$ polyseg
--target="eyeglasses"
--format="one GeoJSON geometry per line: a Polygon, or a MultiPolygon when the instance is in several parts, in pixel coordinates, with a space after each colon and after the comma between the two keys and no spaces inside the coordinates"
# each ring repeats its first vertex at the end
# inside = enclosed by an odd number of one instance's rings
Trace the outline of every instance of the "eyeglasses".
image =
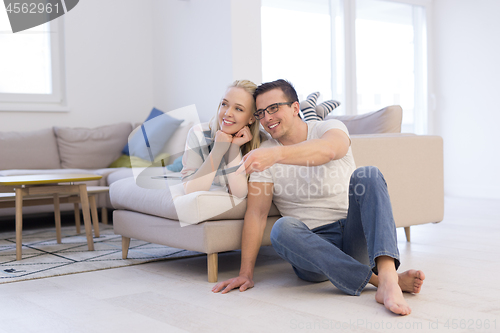
{"type": "Polygon", "coordinates": [[[260,109],[255,112],[254,115],[258,120],[264,118],[265,114],[266,110],[267,111],[269,115],[276,113],[278,110],[279,112],[279,106],[284,105],[289,105],[289,106],[295,102],[284,102],[282,103],[278,103],[272,104],[267,107],[264,109],[260,109]]]}

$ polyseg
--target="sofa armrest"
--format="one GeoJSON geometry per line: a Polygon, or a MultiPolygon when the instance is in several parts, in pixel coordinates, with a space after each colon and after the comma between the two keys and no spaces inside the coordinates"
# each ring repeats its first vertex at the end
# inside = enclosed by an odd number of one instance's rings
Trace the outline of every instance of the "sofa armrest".
{"type": "Polygon", "coordinates": [[[397,227],[407,227],[412,225],[442,221],[444,213],[444,188],[443,165],[443,141],[441,137],[435,136],[404,134],[386,134],[382,135],[351,135],[352,150],[357,167],[371,165],[378,167],[382,172],[387,183],[393,209],[394,217],[397,227]]]}

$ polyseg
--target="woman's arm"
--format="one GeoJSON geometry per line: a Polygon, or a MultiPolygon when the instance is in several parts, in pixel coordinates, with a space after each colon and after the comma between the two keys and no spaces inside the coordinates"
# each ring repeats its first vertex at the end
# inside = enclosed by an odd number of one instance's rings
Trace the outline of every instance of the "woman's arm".
{"type": "Polygon", "coordinates": [[[190,176],[190,180],[183,184],[186,195],[187,194],[198,191],[208,191],[213,183],[216,172],[224,155],[231,144],[232,136],[220,131],[218,131],[215,138],[215,144],[207,159],[205,160],[194,174],[190,176]]]}
{"type": "MultiPolygon", "coordinates": [[[[253,137],[248,126],[244,126],[243,128],[234,135],[231,146],[228,153],[228,167],[232,167],[242,164],[241,146],[250,141],[253,137]]],[[[245,174],[240,174],[232,173],[227,175],[228,187],[230,193],[239,198],[245,198],[248,193],[248,182],[247,178],[245,174]]]]}
{"type": "MultiPolygon", "coordinates": [[[[248,193],[248,184],[246,174],[237,174],[233,172],[227,175],[228,187],[230,193],[239,198],[245,198],[248,193]]],[[[231,144],[228,154],[228,167],[236,166],[241,164],[242,158],[241,151],[239,146],[235,144],[231,144]]]]}

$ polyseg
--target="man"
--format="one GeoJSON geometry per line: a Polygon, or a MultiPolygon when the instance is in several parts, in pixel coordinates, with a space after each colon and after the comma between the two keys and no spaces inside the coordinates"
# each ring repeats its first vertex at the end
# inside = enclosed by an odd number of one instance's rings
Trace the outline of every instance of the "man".
{"type": "Polygon", "coordinates": [[[293,86],[284,79],[262,84],[254,93],[257,109],[255,116],[272,138],[243,157],[243,163],[247,173],[251,173],[247,205],[242,237],[241,267],[239,276],[217,284],[211,291],[226,293],[236,287],[243,291],[254,286],[253,273],[256,259],[261,243],[269,209],[273,200],[283,216],[275,224],[271,232],[271,242],[277,253],[291,264],[297,276],[307,281],[318,282],[329,280],[339,289],[351,295],[359,295],[366,284],[370,283],[378,287],[375,299],[395,314],[408,315],[411,311],[403,296],[403,292],[419,293],[425,277],[422,271],[410,270],[398,275],[396,270],[399,265],[399,253],[397,248],[396,231],[386,183],[380,171],[374,167],[355,168],[347,129],[343,123],[337,120],[318,122],[305,122],[300,118],[298,98],[293,86]]]}

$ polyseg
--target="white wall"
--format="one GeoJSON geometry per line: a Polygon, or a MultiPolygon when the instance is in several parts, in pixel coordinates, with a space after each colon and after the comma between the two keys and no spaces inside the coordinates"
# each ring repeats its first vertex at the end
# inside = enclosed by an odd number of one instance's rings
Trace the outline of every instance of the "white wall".
{"type": "Polygon", "coordinates": [[[231,47],[230,12],[229,0],[206,0],[173,1],[155,0],[154,5],[153,27],[154,91],[154,97],[155,105],[165,112],[191,104],[195,104],[202,121],[208,120],[215,112],[225,88],[231,80],[231,68],[232,64],[231,47]]]}
{"type": "Polygon", "coordinates": [[[104,1],[87,0],[78,2],[77,7],[61,18],[65,20],[65,40],[66,78],[69,112],[0,112],[0,131],[26,131],[56,126],[83,127],[95,127],[122,121],[136,123],[144,120],[153,106],[167,112],[193,103],[197,106],[201,121],[207,121],[215,114],[217,106],[228,85],[236,79],[249,79],[261,84],[260,0],[108,0],[104,1]]]}
{"type": "Polygon", "coordinates": [[[498,146],[500,142],[500,105],[498,96],[500,91],[500,44],[497,39],[500,34],[500,21],[497,16],[500,11],[500,0],[434,0],[434,12],[433,16],[434,38],[433,52],[434,56],[434,74],[437,105],[435,131],[444,138],[445,193],[452,196],[500,198],[500,178],[497,173],[500,168],[500,155],[498,146]]]}
{"type": "Polygon", "coordinates": [[[154,67],[154,100],[157,107],[166,112],[178,108],[192,104],[196,105],[201,121],[207,121],[215,114],[218,104],[228,85],[235,79],[250,79],[259,84],[261,79],[260,22],[260,0],[203,0],[173,1],[155,0],[154,5],[153,47],[154,67]]]}
{"type": "Polygon", "coordinates": [[[70,111],[62,113],[48,112],[0,112],[0,131],[26,131],[57,126],[82,127],[95,127],[122,121],[135,122],[143,120],[149,113],[153,105],[152,22],[152,1],[148,0],[136,0],[87,0],[79,2],[75,8],[60,19],[64,19],[65,35],[67,95],[70,111]]]}
{"type": "Polygon", "coordinates": [[[261,33],[261,0],[231,0],[231,21],[232,33],[231,37],[232,45],[232,70],[233,80],[240,79],[247,79],[252,81],[257,84],[262,83],[262,56],[261,33]]]}

